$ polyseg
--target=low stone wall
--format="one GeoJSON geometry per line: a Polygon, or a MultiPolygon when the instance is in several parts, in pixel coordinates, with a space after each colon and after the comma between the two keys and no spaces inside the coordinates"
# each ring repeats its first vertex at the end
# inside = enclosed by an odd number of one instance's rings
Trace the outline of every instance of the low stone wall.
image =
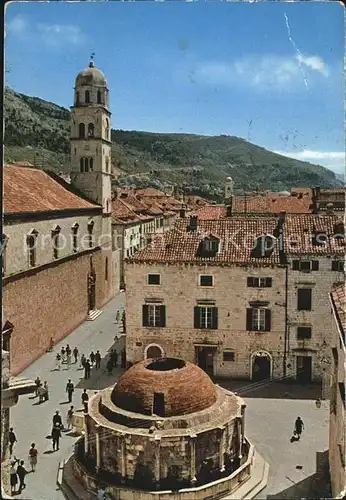
{"type": "MultiPolygon", "coordinates": [[[[254,447],[246,440],[247,447],[249,450],[247,460],[233,473],[228,477],[194,488],[183,489],[175,491],[146,491],[134,489],[119,485],[114,485],[106,484],[105,487],[107,493],[112,500],[219,500],[232,493],[243,483],[250,478],[254,455],[254,447]]],[[[94,476],[77,460],[72,456],[70,460],[74,475],[87,491],[95,493],[99,487],[100,481],[94,476]]]]}

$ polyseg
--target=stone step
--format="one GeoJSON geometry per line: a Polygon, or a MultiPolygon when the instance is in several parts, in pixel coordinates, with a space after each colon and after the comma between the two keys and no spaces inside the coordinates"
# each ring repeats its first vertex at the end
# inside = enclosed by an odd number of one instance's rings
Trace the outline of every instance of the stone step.
{"type": "Polygon", "coordinates": [[[86,319],[88,321],[94,321],[97,317],[101,315],[103,311],[101,310],[92,310],[94,311],[90,311],[86,319]]]}

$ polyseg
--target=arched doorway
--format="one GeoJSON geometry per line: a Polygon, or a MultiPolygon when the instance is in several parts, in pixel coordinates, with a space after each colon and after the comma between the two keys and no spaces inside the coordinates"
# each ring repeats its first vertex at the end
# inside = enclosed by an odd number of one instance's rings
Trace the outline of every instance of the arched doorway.
{"type": "Polygon", "coordinates": [[[150,344],[145,348],[144,357],[145,359],[154,358],[159,358],[164,357],[164,352],[162,348],[157,344],[150,344]]]}
{"type": "Polygon", "coordinates": [[[268,352],[264,351],[257,351],[251,355],[251,380],[256,381],[262,381],[271,378],[272,362],[271,356],[268,352]]]}

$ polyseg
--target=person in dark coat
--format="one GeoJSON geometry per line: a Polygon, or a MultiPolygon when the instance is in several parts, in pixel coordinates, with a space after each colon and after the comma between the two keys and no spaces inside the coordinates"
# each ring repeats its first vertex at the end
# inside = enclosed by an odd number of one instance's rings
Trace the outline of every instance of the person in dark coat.
{"type": "Polygon", "coordinates": [[[84,409],[85,412],[89,411],[88,410],[88,403],[89,397],[85,388],[81,396],[82,402],[84,409]]]}
{"type": "Polygon", "coordinates": [[[124,347],[121,352],[121,368],[125,369],[126,367],[126,352],[124,347]]]}
{"type": "Polygon", "coordinates": [[[85,379],[90,379],[91,365],[89,360],[86,360],[84,367],[85,375],[85,379]]]}
{"type": "Polygon", "coordinates": [[[11,427],[9,431],[9,451],[11,456],[13,452],[13,447],[14,445],[17,441],[17,439],[12,427],[11,427]]]}
{"type": "Polygon", "coordinates": [[[97,370],[100,369],[101,361],[101,355],[99,351],[98,349],[95,355],[95,359],[96,367],[97,370]]]}
{"type": "Polygon", "coordinates": [[[95,361],[95,354],[92,350],[89,357],[90,359],[91,365],[93,365],[95,361]]]}
{"type": "Polygon", "coordinates": [[[80,361],[80,365],[83,369],[85,368],[86,358],[84,354],[82,354],[80,361]]]}
{"type": "Polygon", "coordinates": [[[295,422],[295,426],[294,433],[297,437],[298,441],[299,440],[302,433],[302,431],[304,428],[304,424],[300,416],[298,416],[295,422]]]}
{"type": "Polygon", "coordinates": [[[60,424],[59,425],[61,429],[63,427],[61,415],[60,416],[58,409],[55,413],[55,415],[53,417],[53,427],[57,426],[56,425],[56,424],[60,424]]]}
{"type": "Polygon", "coordinates": [[[118,358],[118,354],[116,350],[113,351],[113,355],[112,358],[113,356],[112,362],[113,360],[113,367],[115,368],[117,365],[118,358]]]}
{"type": "Polygon", "coordinates": [[[19,488],[18,493],[21,493],[22,489],[24,489],[26,485],[25,484],[25,477],[28,472],[25,468],[24,466],[24,462],[25,461],[21,460],[17,468],[17,473],[19,480],[19,488]]]}
{"type": "Polygon", "coordinates": [[[52,434],[52,439],[53,451],[58,450],[59,450],[59,442],[61,435],[61,429],[59,423],[56,423],[52,430],[51,436],[52,434]]]}
{"type": "Polygon", "coordinates": [[[39,388],[41,385],[41,381],[39,377],[39,375],[35,380],[35,386],[36,384],[35,393],[36,398],[39,394],[39,388]]]}
{"type": "Polygon", "coordinates": [[[111,375],[113,367],[113,362],[111,358],[110,356],[107,362],[106,366],[108,373],[108,375],[111,375]]]}
{"type": "Polygon", "coordinates": [[[71,380],[70,378],[66,386],[66,391],[68,395],[68,402],[72,402],[72,397],[74,390],[74,385],[71,380]]]}
{"type": "Polygon", "coordinates": [[[78,358],[78,356],[79,352],[77,347],[74,347],[73,351],[74,361],[75,359],[75,364],[77,364],[78,358]]]}

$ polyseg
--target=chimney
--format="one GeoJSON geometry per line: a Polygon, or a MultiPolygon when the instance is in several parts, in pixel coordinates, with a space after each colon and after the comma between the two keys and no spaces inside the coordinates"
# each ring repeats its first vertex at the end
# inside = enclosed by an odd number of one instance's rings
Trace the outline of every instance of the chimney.
{"type": "Polygon", "coordinates": [[[233,194],[234,182],[232,178],[233,177],[227,177],[225,185],[225,203],[228,203],[228,201],[233,194]]]}
{"type": "Polygon", "coordinates": [[[197,231],[198,216],[197,218],[196,214],[195,216],[190,216],[189,220],[188,229],[189,232],[193,232],[197,231]]]}
{"type": "Polygon", "coordinates": [[[279,214],[279,222],[281,228],[285,222],[286,214],[286,212],[284,211],[280,211],[279,214]]]}
{"type": "Polygon", "coordinates": [[[326,214],[329,215],[334,215],[334,204],[332,203],[328,203],[326,206],[326,214]]]}

